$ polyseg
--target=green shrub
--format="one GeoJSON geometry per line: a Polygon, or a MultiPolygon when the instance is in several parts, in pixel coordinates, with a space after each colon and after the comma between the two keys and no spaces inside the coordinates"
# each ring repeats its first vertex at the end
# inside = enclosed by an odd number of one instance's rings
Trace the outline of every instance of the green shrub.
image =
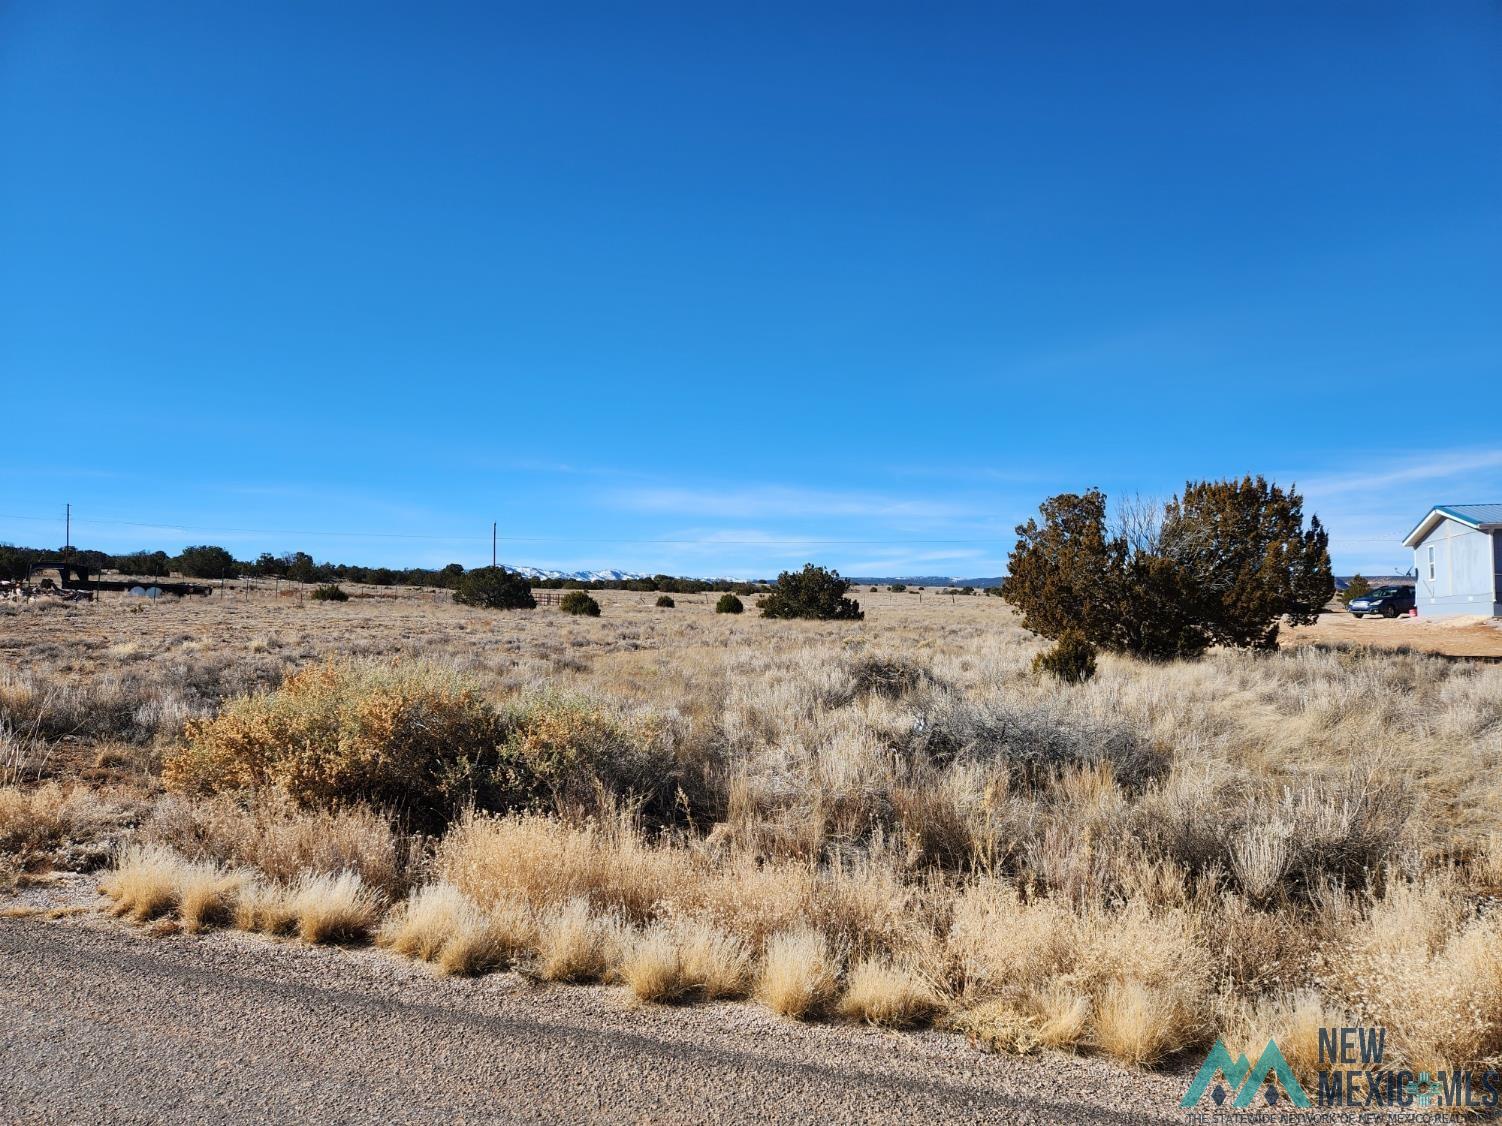
{"type": "Polygon", "coordinates": [[[889,592],[900,593],[906,592],[907,588],[905,584],[901,583],[893,583],[888,586],[889,592]]]}
{"type": "Polygon", "coordinates": [[[1347,604],[1353,599],[1365,596],[1371,591],[1371,584],[1365,577],[1357,573],[1350,579],[1345,590],[1341,592],[1339,596],[1342,603],[1347,604]]]}
{"type": "Polygon", "coordinates": [[[234,577],[237,573],[235,561],[226,549],[213,545],[186,546],[180,555],[174,560],[175,568],[188,577],[221,579],[234,577]]]}
{"type": "Polygon", "coordinates": [[[521,698],[503,711],[501,718],[502,735],[497,768],[477,795],[482,806],[499,809],[526,806],[551,809],[594,810],[614,797],[629,798],[651,814],[670,813],[679,785],[673,752],[674,731],[666,717],[647,711],[620,715],[583,696],[548,691],[521,698]]]}
{"type": "Polygon", "coordinates": [[[1034,671],[1050,673],[1065,683],[1082,683],[1091,679],[1095,675],[1097,650],[1080,632],[1071,630],[1063,633],[1053,648],[1035,657],[1033,664],[1034,671]]]}
{"type": "Polygon", "coordinates": [[[864,616],[857,602],[844,596],[851,585],[836,572],[807,563],[801,572],[781,572],[772,593],[759,602],[763,618],[803,618],[827,620],[861,620],[864,616]]]}
{"type": "Polygon", "coordinates": [[[455,603],[492,609],[534,609],[536,605],[527,580],[524,576],[501,567],[488,567],[465,572],[457,578],[453,596],[455,603]]]}
{"type": "Polygon", "coordinates": [[[745,608],[742,602],[734,593],[724,593],[718,600],[715,607],[715,613],[741,614],[745,608]]]}
{"type": "Polygon", "coordinates": [[[598,602],[583,590],[571,590],[562,596],[559,606],[562,611],[569,614],[596,617],[600,616],[601,610],[598,602]]]}
{"type": "Polygon", "coordinates": [[[312,591],[309,597],[316,601],[346,602],[351,597],[336,584],[327,584],[319,586],[312,591]]]}
{"type": "Polygon", "coordinates": [[[661,608],[674,608],[676,604],[674,599],[670,595],[664,594],[657,598],[655,605],[661,608]]]}
{"type": "Polygon", "coordinates": [[[501,733],[499,718],[476,687],[447,668],[422,662],[401,664],[342,659],[288,673],[279,689],[231,699],[216,717],[187,723],[184,746],[167,757],[162,775],[169,789],[191,793],[235,793],[278,789],[301,807],[331,809],[360,801],[405,815],[421,828],[438,828],[471,791],[475,765],[494,761],[501,733]]]}

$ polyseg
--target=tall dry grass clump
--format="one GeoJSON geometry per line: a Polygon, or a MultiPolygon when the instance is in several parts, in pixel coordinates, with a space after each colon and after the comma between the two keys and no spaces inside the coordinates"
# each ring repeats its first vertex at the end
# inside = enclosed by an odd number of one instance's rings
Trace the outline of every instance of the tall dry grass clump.
{"type": "Polygon", "coordinates": [[[1266,995],[1240,1005],[1231,1013],[1224,1039],[1232,1053],[1245,1052],[1249,1059],[1255,1059],[1269,1041],[1275,1040],[1285,1060],[1301,1082],[1313,1085],[1322,1067],[1327,1066],[1320,1058],[1319,1035],[1321,1030],[1356,1026],[1356,1018],[1331,1002],[1316,989],[1306,987],[1283,993],[1266,995]]]}
{"type": "Polygon", "coordinates": [[[673,926],[672,935],[677,944],[680,973],[688,991],[706,1000],[745,998],[751,986],[754,964],[751,947],[742,939],[701,920],[681,920],[673,926]]]}
{"type": "Polygon", "coordinates": [[[836,1011],[848,1018],[887,1027],[908,1027],[926,1022],[943,1009],[945,1003],[932,983],[916,970],[881,959],[864,959],[851,969],[836,1011]]]}
{"type": "Polygon", "coordinates": [[[365,887],[357,873],[306,874],[291,886],[258,879],[244,870],[229,869],[212,862],[190,860],[158,844],[130,846],[101,883],[101,890],[114,900],[112,913],[141,923],[173,915],[189,934],[226,926],[276,935],[296,935],[307,943],[359,943],[367,940],[380,917],[382,906],[380,895],[365,887]]]}
{"type": "Polygon", "coordinates": [[[435,884],[422,887],[389,914],[377,934],[377,941],[395,952],[434,964],[444,974],[474,975],[508,967],[530,950],[535,938],[535,923],[529,912],[515,904],[499,904],[485,911],[449,884],[435,884]]]}
{"type": "Polygon", "coordinates": [[[434,864],[434,873],[483,905],[508,897],[517,897],[539,911],[579,898],[601,913],[618,913],[631,922],[652,920],[660,903],[682,900],[698,882],[699,868],[684,850],[649,842],[629,815],[622,813],[573,825],[542,814],[515,814],[507,816],[468,815],[441,842],[434,864]]]}
{"type": "Polygon", "coordinates": [[[617,962],[626,937],[617,918],[594,913],[586,899],[576,897],[544,913],[539,920],[536,941],[537,958],[534,972],[543,980],[558,982],[590,982],[604,979],[617,962]]]}
{"type": "Polygon", "coordinates": [[[1197,917],[1187,909],[1131,903],[1119,908],[1072,904],[1055,899],[1026,900],[1014,886],[989,880],[968,888],[956,903],[950,944],[962,977],[961,1003],[972,1011],[958,1021],[971,1035],[1000,1047],[1025,1050],[1035,1046],[1087,1042],[1107,1054],[1132,1065],[1147,1065],[1203,1040],[1209,1028],[1212,957],[1201,941],[1197,917]]]}
{"type": "Polygon", "coordinates": [[[313,944],[352,944],[367,941],[380,916],[380,897],[364,885],[357,873],[347,871],[336,875],[324,874],[306,874],[289,892],[289,907],[297,920],[297,935],[305,942],[313,944]]]}
{"type": "Polygon", "coordinates": [[[690,986],[684,970],[682,951],[676,936],[665,926],[658,924],[628,937],[623,943],[618,974],[631,993],[640,1000],[664,1003],[683,999],[690,986]]]}
{"type": "Polygon", "coordinates": [[[131,846],[124,852],[114,870],[107,874],[101,884],[101,889],[115,901],[111,913],[117,916],[127,916],[137,922],[147,922],[175,912],[180,902],[183,879],[190,871],[183,858],[160,846],[131,846]]]}
{"type": "Polygon", "coordinates": [[[298,915],[286,885],[251,878],[241,885],[236,896],[233,918],[236,929],[278,937],[288,937],[296,934],[298,927],[298,915]]]}
{"type": "Polygon", "coordinates": [[[224,869],[216,864],[201,862],[184,862],[179,871],[177,913],[184,930],[190,933],[200,933],[209,929],[232,925],[240,891],[247,879],[246,873],[224,869]]]}
{"type": "Polygon", "coordinates": [[[1452,1070],[1472,1066],[1502,1054],[1502,924],[1493,913],[1477,914],[1452,875],[1436,874],[1417,881],[1393,881],[1363,915],[1352,918],[1339,932],[1331,954],[1323,960],[1319,983],[1327,997],[1366,1023],[1385,1027],[1398,1058],[1415,1069],[1452,1070]]]}
{"type": "Polygon", "coordinates": [[[747,942],[699,919],[671,918],[627,935],[621,945],[617,975],[639,1000],[664,1003],[692,999],[738,999],[748,995],[755,962],[747,942]]]}
{"type": "Polygon", "coordinates": [[[767,942],[756,986],[756,998],[774,1012],[796,1020],[818,1015],[833,998],[837,984],[838,964],[827,937],[811,928],[803,927],[773,935],[767,942]]]}
{"type": "Polygon", "coordinates": [[[121,824],[129,814],[129,810],[81,786],[63,787],[53,781],[36,787],[0,786],[0,857],[9,861],[18,876],[31,868],[59,867],[86,871],[104,863],[121,833],[121,824]]]}

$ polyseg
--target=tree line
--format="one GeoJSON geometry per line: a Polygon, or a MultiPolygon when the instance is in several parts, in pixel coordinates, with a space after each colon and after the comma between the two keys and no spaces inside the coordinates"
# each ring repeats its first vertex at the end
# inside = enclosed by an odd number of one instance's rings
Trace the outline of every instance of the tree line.
{"type": "MultiPolygon", "coordinates": [[[[189,545],[173,556],[163,550],[113,553],[75,547],[50,549],[0,544],[0,579],[23,580],[31,566],[64,561],[93,573],[110,570],[133,576],[164,577],[176,573],[195,579],[274,578],[309,584],[335,584],[343,582],[377,586],[412,586],[456,590],[468,570],[457,562],[441,568],[390,568],[315,561],[307,552],[262,553],[252,560],[237,560],[229,550],[217,545],[189,545]]],[[[535,578],[527,580],[534,589],[583,589],[678,593],[730,592],[747,595],[770,592],[770,584],[691,579],[659,574],[640,579],[582,581],[570,578],[535,578]]]]}

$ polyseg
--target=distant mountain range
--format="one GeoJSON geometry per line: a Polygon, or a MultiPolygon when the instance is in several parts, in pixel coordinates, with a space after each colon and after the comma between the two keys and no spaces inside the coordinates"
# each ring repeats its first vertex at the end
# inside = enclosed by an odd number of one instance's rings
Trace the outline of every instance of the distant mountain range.
{"type": "MultiPolygon", "coordinates": [[[[985,588],[1000,585],[1001,577],[964,578],[945,576],[925,575],[920,576],[872,577],[845,576],[851,584],[884,585],[899,583],[911,586],[932,586],[985,588]]],[[[620,581],[651,578],[649,574],[615,569],[584,571],[565,571],[507,564],[506,568],[533,579],[575,580],[584,582],[599,581],[620,581]]],[[[745,581],[721,576],[703,581],[745,581]]],[[[700,576],[674,576],[686,578],[704,578],[700,576]]]]}
{"type": "MultiPolygon", "coordinates": [[[[1414,585],[1416,581],[1412,575],[1370,575],[1365,577],[1371,587],[1391,585],[1414,585]]],[[[1334,579],[1337,590],[1346,590],[1352,576],[1335,576],[1334,579]]]]}
{"type": "Polygon", "coordinates": [[[921,575],[915,576],[864,577],[854,576],[844,576],[852,584],[879,585],[889,585],[895,583],[900,583],[910,586],[922,586],[967,587],[984,588],[998,586],[1003,582],[1001,577],[966,578],[949,576],[921,575]]]}
{"type": "Polygon", "coordinates": [[[592,571],[566,571],[545,569],[533,567],[507,565],[506,569],[519,573],[530,579],[552,579],[585,581],[620,581],[650,578],[645,574],[615,569],[592,571]]]}
{"type": "MultiPolygon", "coordinates": [[[[887,586],[895,583],[926,587],[986,588],[999,586],[1003,580],[1002,576],[970,578],[934,575],[912,575],[908,576],[844,576],[851,584],[887,586]]],[[[576,580],[586,582],[604,582],[651,578],[647,574],[616,569],[569,571],[507,565],[509,569],[534,579],[576,580]]],[[[1414,582],[1412,576],[1369,576],[1368,581],[1374,586],[1414,582]]],[[[1344,576],[1335,576],[1337,590],[1345,590],[1349,580],[1344,576]]]]}

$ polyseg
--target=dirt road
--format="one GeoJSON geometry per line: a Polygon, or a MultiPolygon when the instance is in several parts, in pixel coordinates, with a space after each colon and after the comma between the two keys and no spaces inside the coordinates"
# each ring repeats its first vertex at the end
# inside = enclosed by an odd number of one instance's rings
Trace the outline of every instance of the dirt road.
{"type": "Polygon", "coordinates": [[[157,939],[97,917],[0,919],[0,1120],[25,1122],[457,1122],[499,1121],[684,1122],[1142,1122],[1175,1120],[1186,1077],[1136,1074],[1100,1061],[1061,1056],[1021,1059],[983,1054],[953,1035],[790,1024],[748,1004],[670,1009],[633,1006],[614,988],[538,987],[511,973],[470,981],[444,979],[380,951],[325,951],[235,934],[157,939]]]}
{"type": "Polygon", "coordinates": [[[1450,619],[1401,617],[1396,619],[1368,618],[1358,619],[1345,611],[1324,613],[1315,625],[1304,627],[1284,627],[1280,635],[1284,645],[1319,644],[1362,644],[1382,648],[1407,648],[1457,657],[1481,657],[1502,658],[1502,626],[1493,619],[1470,617],[1450,619]]]}

